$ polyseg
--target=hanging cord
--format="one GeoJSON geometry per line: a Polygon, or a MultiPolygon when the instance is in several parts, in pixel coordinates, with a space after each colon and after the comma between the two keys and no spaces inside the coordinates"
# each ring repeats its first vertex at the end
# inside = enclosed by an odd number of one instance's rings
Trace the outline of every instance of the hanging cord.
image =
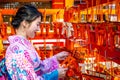
{"type": "Polygon", "coordinates": [[[117,21],[118,23],[119,21],[119,11],[120,13],[119,6],[119,0],[116,0],[115,2],[116,6],[115,10],[116,9],[117,21]]]}
{"type": "Polygon", "coordinates": [[[98,22],[100,19],[100,15],[99,17],[100,11],[100,0],[96,0],[96,15],[98,22]]]}
{"type": "MultiPolygon", "coordinates": [[[[45,24],[46,20],[46,9],[44,9],[43,16],[43,22],[45,30],[46,30],[46,22],[45,24]]],[[[45,32],[44,39],[44,53],[42,53],[46,55],[46,34],[45,32]]]]}
{"type": "Polygon", "coordinates": [[[86,0],[87,6],[87,19],[86,17],[87,23],[89,18],[88,17],[89,14],[88,13],[88,7],[89,3],[88,5],[88,0],[86,0]]]}
{"type": "Polygon", "coordinates": [[[94,21],[94,9],[93,4],[93,0],[92,1],[92,7],[91,8],[92,20],[91,22],[93,23],[94,21]]]}

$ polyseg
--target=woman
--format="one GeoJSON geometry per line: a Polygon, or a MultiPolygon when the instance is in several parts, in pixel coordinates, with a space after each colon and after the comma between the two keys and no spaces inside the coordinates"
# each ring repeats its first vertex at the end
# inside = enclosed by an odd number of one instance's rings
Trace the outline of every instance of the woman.
{"type": "Polygon", "coordinates": [[[41,61],[39,56],[38,55],[38,54],[27,38],[34,38],[35,34],[35,32],[39,30],[39,26],[41,22],[42,16],[42,15],[34,6],[30,5],[25,5],[18,9],[18,10],[14,18],[11,23],[15,30],[16,34],[8,37],[8,40],[10,44],[7,49],[6,51],[6,55],[5,56],[6,60],[5,65],[6,63],[7,70],[12,80],[58,80],[58,78],[61,78],[65,76],[66,72],[67,69],[62,67],[60,69],[59,66],[59,60],[64,60],[68,55],[68,53],[64,51],[59,53],[48,59],[43,61],[41,61]]]}

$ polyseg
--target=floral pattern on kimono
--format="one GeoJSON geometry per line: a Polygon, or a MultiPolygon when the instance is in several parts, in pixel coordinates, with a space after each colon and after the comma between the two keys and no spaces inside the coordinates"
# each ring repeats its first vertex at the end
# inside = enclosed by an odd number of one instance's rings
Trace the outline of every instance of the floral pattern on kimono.
{"type": "Polygon", "coordinates": [[[58,80],[58,70],[57,72],[58,64],[59,64],[55,56],[52,57],[42,61],[38,55],[38,54],[34,48],[29,41],[25,38],[19,35],[13,35],[8,38],[10,44],[7,49],[6,51],[6,55],[5,56],[6,60],[5,65],[6,63],[7,70],[12,80],[58,80]]]}

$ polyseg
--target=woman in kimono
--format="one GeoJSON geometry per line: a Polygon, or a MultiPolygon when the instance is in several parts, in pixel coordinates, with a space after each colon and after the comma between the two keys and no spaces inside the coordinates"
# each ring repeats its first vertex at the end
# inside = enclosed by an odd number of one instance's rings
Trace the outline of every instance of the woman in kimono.
{"type": "Polygon", "coordinates": [[[12,80],[59,80],[57,79],[65,77],[66,71],[67,69],[63,67],[59,67],[59,62],[60,60],[64,60],[68,55],[68,53],[64,51],[57,54],[52,57],[42,61],[38,55],[38,54],[31,43],[29,42],[28,38],[34,38],[35,34],[35,32],[39,30],[39,26],[41,22],[42,16],[42,15],[34,6],[30,5],[25,5],[21,7],[18,10],[11,23],[13,27],[15,30],[16,34],[8,37],[8,40],[10,44],[7,49],[6,52],[5,58],[6,60],[5,62],[7,69],[9,75],[12,80]]]}

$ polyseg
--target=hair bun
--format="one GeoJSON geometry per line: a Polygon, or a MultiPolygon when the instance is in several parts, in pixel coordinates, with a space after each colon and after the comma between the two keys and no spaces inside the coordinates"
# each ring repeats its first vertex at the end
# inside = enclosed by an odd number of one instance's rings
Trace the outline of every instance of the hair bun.
{"type": "Polygon", "coordinates": [[[12,24],[14,28],[18,28],[20,24],[21,20],[19,19],[13,18],[12,23],[11,21],[11,26],[12,24]]]}

